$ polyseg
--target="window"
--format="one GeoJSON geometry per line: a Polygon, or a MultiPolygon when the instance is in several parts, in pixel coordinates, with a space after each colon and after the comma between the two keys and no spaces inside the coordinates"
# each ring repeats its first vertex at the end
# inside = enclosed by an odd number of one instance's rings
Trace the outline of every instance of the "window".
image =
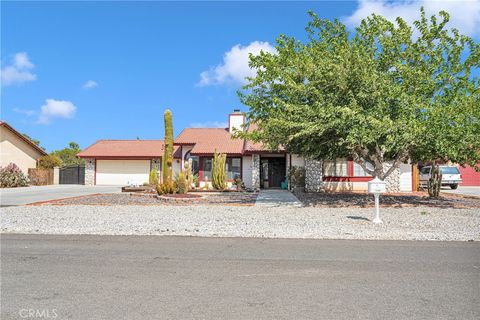
{"type": "Polygon", "coordinates": [[[192,166],[192,173],[198,175],[199,171],[199,157],[197,156],[192,156],[190,152],[191,151],[187,151],[184,157],[185,162],[190,161],[192,166]]]}
{"type": "Polygon", "coordinates": [[[203,158],[203,179],[206,180],[211,180],[212,176],[212,167],[213,159],[211,158],[203,158]]]}
{"type": "Polygon", "coordinates": [[[422,175],[429,174],[430,172],[430,167],[423,167],[420,171],[420,172],[422,175]]]}
{"type": "Polygon", "coordinates": [[[339,158],[333,161],[324,161],[323,168],[323,170],[324,176],[328,176],[339,177],[348,176],[347,167],[348,169],[348,161],[343,158],[339,158]]]}
{"type": "Polygon", "coordinates": [[[460,173],[457,167],[440,167],[440,170],[442,174],[460,174],[460,173]]]}
{"type": "MultiPolygon", "coordinates": [[[[353,176],[359,177],[370,176],[359,164],[354,162],[354,169],[353,176]]],[[[367,161],[366,165],[368,169],[373,170],[374,168],[372,164],[368,162],[367,161]]]]}
{"type": "Polygon", "coordinates": [[[235,180],[235,179],[240,177],[241,175],[241,159],[239,158],[228,158],[226,159],[226,163],[227,179],[230,180],[235,180]]]}

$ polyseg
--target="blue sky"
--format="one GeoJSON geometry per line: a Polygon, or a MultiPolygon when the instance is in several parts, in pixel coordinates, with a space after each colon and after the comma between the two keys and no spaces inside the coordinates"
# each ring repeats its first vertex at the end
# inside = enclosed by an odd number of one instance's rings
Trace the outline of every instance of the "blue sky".
{"type": "MultiPolygon", "coordinates": [[[[220,126],[226,122],[227,114],[235,108],[245,109],[238,100],[236,91],[241,85],[242,77],[249,72],[244,57],[251,51],[271,49],[276,37],[282,33],[304,39],[309,9],[326,18],[340,18],[352,27],[365,15],[374,11],[388,16],[402,12],[406,17],[417,12],[419,4],[398,3],[399,8],[387,3],[377,3],[349,1],[325,2],[57,2],[1,2],[1,59],[2,71],[1,118],[17,129],[39,140],[48,151],[65,147],[71,141],[77,141],[83,149],[99,139],[161,139],[163,135],[163,109],[170,108],[173,112],[175,133],[188,126],[220,126]]],[[[475,0],[465,9],[451,8],[460,19],[454,22],[467,33],[478,39],[479,30],[480,2],[475,0]]],[[[437,5],[430,5],[432,11],[437,5]]]]}

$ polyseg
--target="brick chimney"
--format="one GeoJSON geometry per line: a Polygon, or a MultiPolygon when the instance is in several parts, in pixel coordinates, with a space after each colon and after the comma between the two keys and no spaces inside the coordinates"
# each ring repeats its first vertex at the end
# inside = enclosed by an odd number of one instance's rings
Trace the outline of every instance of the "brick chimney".
{"type": "Polygon", "coordinates": [[[233,113],[229,114],[229,132],[233,134],[234,129],[239,130],[244,130],[243,126],[245,122],[245,116],[239,109],[235,109],[234,108],[233,113]]]}

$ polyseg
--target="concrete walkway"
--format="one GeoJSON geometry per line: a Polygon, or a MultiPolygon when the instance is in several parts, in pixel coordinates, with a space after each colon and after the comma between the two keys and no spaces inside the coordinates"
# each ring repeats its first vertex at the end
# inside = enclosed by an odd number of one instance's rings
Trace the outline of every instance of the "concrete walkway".
{"type": "Polygon", "coordinates": [[[273,207],[277,207],[292,206],[301,207],[302,205],[295,195],[287,190],[261,190],[259,194],[255,203],[255,206],[273,207]]]}

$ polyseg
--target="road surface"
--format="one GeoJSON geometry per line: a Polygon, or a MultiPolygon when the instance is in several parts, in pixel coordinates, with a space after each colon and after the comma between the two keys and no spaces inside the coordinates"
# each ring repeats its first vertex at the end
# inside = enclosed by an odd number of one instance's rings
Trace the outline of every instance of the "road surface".
{"type": "Polygon", "coordinates": [[[74,185],[68,185],[63,185],[34,186],[15,188],[4,188],[0,189],[0,206],[12,206],[30,204],[30,203],[48,201],[58,199],[81,196],[99,193],[112,193],[121,192],[121,186],[96,186],[74,185]]]}
{"type": "Polygon", "coordinates": [[[342,240],[299,240],[139,236],[73,236],[5,235],[1,237],[2,300],[1,319],[25,319],[28,314],[58,319],[479,319],[480,293],[480,245],[476,242],[352,241],[342,240]]]}

